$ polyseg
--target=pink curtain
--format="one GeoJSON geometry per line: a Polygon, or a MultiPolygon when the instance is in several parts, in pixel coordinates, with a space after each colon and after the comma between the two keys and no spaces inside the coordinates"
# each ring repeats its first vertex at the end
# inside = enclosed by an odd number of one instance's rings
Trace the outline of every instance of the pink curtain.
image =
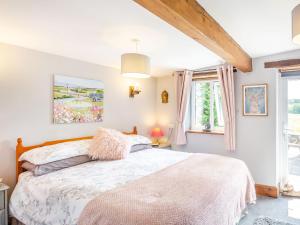
{"type": "Polygon", "coordinates": [[[185,117],[187,109],[189,103],[189,99],[191,90],[192,82],[192,78],[193,72],[191,71],[186,70],[182,72],[176,72],[174,73],[175,79],[175,92],[177,107],[177,116],[175,129],[174,144],[178,145],[182,145],[186,144],[187,140],[186,141],[185,127],[184,123],[185,121],[185,117]]]}
{"type": "Polygon", "coordinates": [[[236,138],[235,115],[235,102],[234,83],[233,70],[233,66],[229,65],[224,65],[217,68],[217,71],[221,87],[222,99],[222,105],[224,117],[225,131],[224,130],[225,142],[225,146],[227,151],[234,152],[236,149],[236,138]]]}

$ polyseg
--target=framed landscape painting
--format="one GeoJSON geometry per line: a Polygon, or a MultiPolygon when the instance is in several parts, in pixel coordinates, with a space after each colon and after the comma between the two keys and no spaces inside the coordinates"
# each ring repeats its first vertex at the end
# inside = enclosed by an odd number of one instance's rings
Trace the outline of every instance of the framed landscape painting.
{"type": "Polygon", "coordinates": [[[260,84],[256,85],[243,85],[243,115],[246,116],[267,116],[268,114],[268,105],[267,84],[260,84]]]}
{"type": "Polygon", "coordinates": [[[92,80],[79,78],[60,75],[54,75],[53,99],[53,119],[55,124],[83,123],[94,122],[101,122],[103,119],[103,106],[104,90],[104,86],[102,82],[97,80],[92,80]]]}

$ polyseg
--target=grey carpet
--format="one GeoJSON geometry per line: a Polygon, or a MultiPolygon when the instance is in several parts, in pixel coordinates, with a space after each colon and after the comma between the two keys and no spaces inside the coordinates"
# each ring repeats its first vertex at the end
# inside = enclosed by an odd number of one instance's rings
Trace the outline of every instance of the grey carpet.
{"type": "Polygon", "coordinates": [[[256,219],[253,225],[295,225],[293,224],[280,221],[267,217],[260,217],[256,219]]]}
{"type": "Polygon", "coordinates": [[[248,215],[241,219],[239,225],[253,225],[255,221],[258,217],[264,216],[293,224],[300,225],[300,213],[299,209],[300,203],[300,198],[285,197],[281,197],[277,199],[265,197],[258,197],[256,205],[250,205],[248,209],[248,215]]]}

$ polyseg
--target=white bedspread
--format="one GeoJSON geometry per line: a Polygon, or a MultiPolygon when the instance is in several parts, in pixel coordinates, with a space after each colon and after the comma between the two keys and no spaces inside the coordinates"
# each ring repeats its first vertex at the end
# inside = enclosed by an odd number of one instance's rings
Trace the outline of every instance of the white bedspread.
{"type": "Polygon", "coordinates": [[[112,189],[128,182],[153,173],[169,166],[187,158],[191,154],[187,153],[158,149],[149,149],[135,153],[131,153],[127,159],[115,161],[96,161],[87,163],[48,174],[37,177],[34,177],[31,172],[26,172],[20,175],[17,185],[11,197],[10,204],[10,214],[26,225],[75,225],[82,211],[88,202],[102,192],[112,189]]]}

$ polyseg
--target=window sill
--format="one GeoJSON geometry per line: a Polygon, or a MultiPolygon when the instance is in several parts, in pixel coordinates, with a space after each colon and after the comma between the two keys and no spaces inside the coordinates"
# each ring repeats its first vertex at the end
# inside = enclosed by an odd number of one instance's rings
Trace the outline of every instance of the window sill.
{"type": "Polygon", "coordinates": [[[210,131],[196,130],[188,130],[187,133],[191,133],[202,134],[219,135],[224,135],[224,132],[222,131],[210,131]]]}

